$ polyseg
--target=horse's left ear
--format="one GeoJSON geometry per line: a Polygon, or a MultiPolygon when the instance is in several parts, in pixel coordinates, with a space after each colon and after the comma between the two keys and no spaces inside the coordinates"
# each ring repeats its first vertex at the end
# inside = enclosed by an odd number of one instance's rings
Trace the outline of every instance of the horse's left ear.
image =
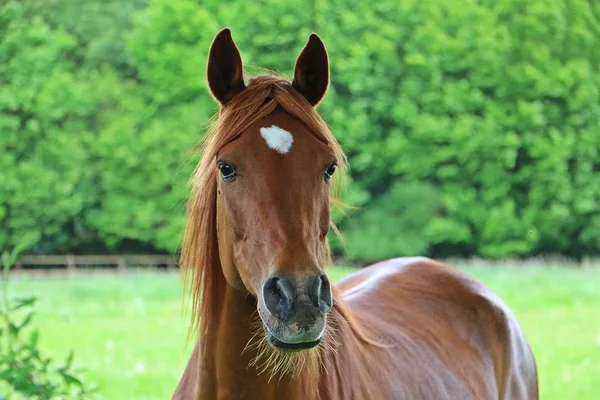
{"type": "Polygon", "coordinates": [[[317,34],[312,33],[307,43],[296,61],[292,86],[297,90],[308,100],[311,105],[316,106],[323,98],[327,90],[329,83],[329,64],[327,51],[323,42],[317,34]]]}

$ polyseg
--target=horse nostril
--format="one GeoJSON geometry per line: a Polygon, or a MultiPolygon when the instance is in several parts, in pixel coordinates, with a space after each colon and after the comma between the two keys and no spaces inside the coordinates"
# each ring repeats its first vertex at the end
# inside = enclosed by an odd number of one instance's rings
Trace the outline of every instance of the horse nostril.
{"type": "Polygon", "coordinates": [[[332,302],[331,287],[330,282],[326,274],[323,271],[315,280],[314,294],[313,301],[314,306],[322,312],[327,313],[332,306],[332,302]]]}
{"type": "Polygon", "coordinates": [[[273,316],[284,321],[290,317],[293,300],[293,289],[289,280],[283,277],[274,276],[266,280],[263,287],[263,296],[266,308],[273,316]]]}
{"type": "Polygon", "coordinates": [[[266,309],[272,316],[284,322],[288,321],[292,318],[298,318],[297,312],[306,312],[311,315],[316,312],[322,316],[326,315],[332,307],[332,295],[330,282],[326,274],[322,272],[311,277],[299,278],[295,281],[279,274],[276,274],[268,278],[263,285],[263,298],[266,309]]]}
{"type": "Polygon", "coordinates": [[[286,298],[291,302],[293,298],[293,291],[292,286],[289,280],[284,278],[275,278],[276,280],[276,285],[278,289],[283,295],[286,298]]]}

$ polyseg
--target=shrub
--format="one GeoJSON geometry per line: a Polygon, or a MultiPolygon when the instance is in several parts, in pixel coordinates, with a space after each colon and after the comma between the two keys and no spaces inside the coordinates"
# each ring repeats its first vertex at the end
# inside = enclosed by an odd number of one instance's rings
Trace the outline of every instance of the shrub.
{"type": "MultiPolygon", "coordinates": [[[[424,236],[432,255],[479,255],[489,257],[558,253],[576,256],[599,251],[598,204],[600,200],[598,150],[600,146],[600,101],[599,49],[594,45],[599,23],[600,9],[584,1],[444,1],[428,2],[412,1],[351,5],[347,1],[328,2],[322,27],[333,61],[334,96],[326,109],[335,130],[351,157],[354,177],[362,189],[374,195],[366,209],[381,207],[378,198],[389,198],[402,189],[391,188],[405,181],[420,181],[433,187],[441,196],[441,207],[427,219],[424,236]]],[[[359,235],[354,229],[365,231],[364,217],[357,216],[357,222],[344,225],[350,238],[359,235]]],[[[402,218],[379,219],[379,229],[391,233],[402,218]]],[[[369,253],[368,259],[379,259],[383,254],[369,253]]],[[[366,257],[351,250],[352,257],[366,257]]],[[[364,236],[364,241],[381,240],[364,236]]]]}
{"type": "Polygon", "coordinates": [[[346,225],[347,234],[344,235],[344,251],[349,260],[366,261],[403,256],[415,256],[429,253],[429,242],[426,230],[430,220],[435,217],[435,212],[439,208],[440,198],[435,188],[430,185],[417,182],[398,182],[384,195],[380,196],[370,203],[365,210],[357,211],[355,216],[346,225]]]}
{"type": "Polygon", "coordinates": [[[92,138],[87,118],[92,109],[86,93],[86,85],[73,75],[74,66],[66,56],[76,45],[71,35],[60,29],[54,30],[39,16],[27,16],[23,2],[3,0],[0,4],[0,149],[0,248],[15,247],[25,235],[40,234],[41,238],[36,247],[42,251],[54,251],[62,246],[73,244],[70,232],[77,223],[85,206],[93,201],[94,193],[89,169],[84,168],[88,158],[87,150],[92,138]]]}
{"type": "MultiPolygon", "coordinates": [[[[32,1],[0,3],[0,145],[10,150],[0,153],[0,203],[0,245],[13,243],[23,232],[38,231],[44,235],[37,251],[81,250],[85,245],[104,251],[174,251],[178,248],[187,192],[185,185],[195,160],[189,153],[217,107],[208,93],[204,74],[208,45],[221,26],[231,27],[249,72],[260,72],[256,66],[279,70],[291,77],[294,60],[312,29],[323,37],[330,53],[332,86],[320,110],[348,153],[352,174],[345,202],[364,208],[365,212],[338,212],[333,216],[348,239],[346,257],[367,262],[393,255],[420,251],[433,256],[469,256],[500,257],[558,253],[575,257],[600,253],[600,162],[600,47],[596,47],[600,7],[584,0],[513,0],[363,1],[335,0],[324,2],[239,1],[137,0],[124,9],[58,0],[59,8],[31,7],[32,1]],[[96,38],[100,23],[81,24],[74,15],[88,21],[94,6],[115,18],[106,21],[108,37],[96,38]],[[412,235],[406,235],[412,215],[383,218],[414,207],[422,218],[412,235]],[[386,249],[367,244],[381,239],[374,233],[384,232],[393,239],[386,249]],[[112,52],[110,41],[125,39],[112,52]],[[21,4],[29,4],[30,14],[25,15],[21,4]],[[420,198],[416,182],[426,188],[420,198]],[[57,26],[63,13],[66,29],[57,26]]],[[[334,239],[333,247],[338,256],[343,254],[343,247],[334,239]]]]}
{"type": "Polygon", "coordinates": [[[94,391],[87,389],[72,366],[73,358],[73,352],[68,356],[66,362],[61,366],[54,366],[54,360],[50,357],[44,357],[39,348],[39,340],[40,332],[33,328],[34,307],[37,297],[23,297],[11,299],[8,292],[9,281],[8,272],[22,250],[29,245],[24,240],[21,245],[10,253],[6,251],[2,255],[3,274],[0,291],[0,301],[1,305],[0,318],[0,389],[3,393],[0,398],[21,399],[29,399],[33,398],[41,400],[62,399],[84,399],[94,391]]]}

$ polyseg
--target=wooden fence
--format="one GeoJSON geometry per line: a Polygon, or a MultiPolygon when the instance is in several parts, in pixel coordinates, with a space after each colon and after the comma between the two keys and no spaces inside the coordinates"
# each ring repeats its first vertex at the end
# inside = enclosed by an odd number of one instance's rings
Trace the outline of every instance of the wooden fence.
{"type": "Polygon", "coordinates": [[[35,268],[44,267],[48,269],[59,267],[65,268],[69,271],[74,271],[79,267],[101,267],[114,266],[120,272],[124,272],[128,266],[163,266],[169,269],[175,269],[178,265],[178,257],[174,255],[72,255],[29,255],[21,256],[15,264],[15,269],[19,270],[25,267],[29,268],[31,267],[35,268]]]}

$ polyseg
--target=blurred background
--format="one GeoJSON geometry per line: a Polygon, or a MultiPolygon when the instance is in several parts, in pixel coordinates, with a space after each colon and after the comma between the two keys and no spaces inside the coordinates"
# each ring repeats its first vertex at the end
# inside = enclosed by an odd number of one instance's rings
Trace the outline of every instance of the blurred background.
{"type": "MultiPolygon", "coordinates": [[[[547,399],[597,399],[600,374],[600,269],[595,261],[600,249],[600,3],[589,0],[358,0],[230,0],[0,0],[0,250],[14,270],[9,280],[11,297],[38,299],[20,308],[35,307],[36,319],[22,328],[40,331],[35,344],[61,364],[71,349],[74,353],[72,381],[59,374],[57,385],[96,387],[95,399],[169,399],[190,353],[186,339],[188,315],[175,265],[182,234],[188,180],[197,160],[193,150],[217,108],[207,89],[205,73],[209,45],[220,28],[230,27],[250,75],[273,69],[291,76],[296,57],[312,31],[322,36],[331,57],[331,87],[319,110],[348,155],[351,175],[342,200],[350,206],[333,214],[345,241],[331,237],[337,274],[389,257],[423,255],[451,261],[496,290],[515,312],[533,346],[539,366],[542,396],[547,399]],[[47,275],[57,270],[74,269],[66,278],[47,275]],[[112,274],[106,267],[126,273],[112,274]]],[[[1,348],[10,376],[0,373],[0,398],[25,379],[9,345],[1,348]]],[[[2,335],[21,337],[7,328],[2,335]]]]}

